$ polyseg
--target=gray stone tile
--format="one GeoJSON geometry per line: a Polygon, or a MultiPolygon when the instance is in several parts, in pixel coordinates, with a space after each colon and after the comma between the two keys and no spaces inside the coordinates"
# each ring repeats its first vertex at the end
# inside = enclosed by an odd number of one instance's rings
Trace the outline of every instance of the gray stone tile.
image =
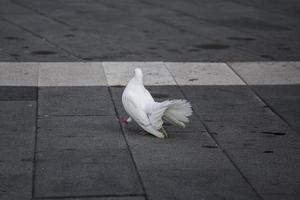
{"type": "Polygon", "coordinates": [[[256,4],[260,1],[259,0],[255,0],[250,2],[245,2],[241,0],[237,0],[236,2],[245,6],[249,6],[254,7],[258,9],[273,13],[282,14],[289,17],[293,17],[297,16],[297,8],[294,6],[290,6],[293,5],[297,5],[297,3],[300,3],[296,0],[289,0],[289,4],[286,4],[286,1],[282,0],[277,1],[275,5],[269,6],[267,2],[271,2],[267,0],[265,4],[260,4],[260,6],[259,6],[256,4]]]}
{"type": "Polygon", "coordinates": [[[189,87],[182,87],[189,100],[194,101],[194,110],[198,113],[218,142],[220,147],[224,149],[255,189],[263,198],[268,199],[275,195],[284,196],[289,199],[293,199],[299,195],[297,179],[298,180],[300,175],[298,171],[300,161],[298,155],[300,151],[299,144],[299,135],[292,130],[266,106],[261,102],[249,88],[241,86],[222,86],[215,87],[201,86],[189,87]]]}
{"type": "Polygon", "coordinates": [[[100,87],[94,86],[96,87],[41,87],[39,90],[39,115],[114,115],[115,113],[107,88],[108,87],[100,87]]]}
{"type": "Polygon", "coordinates": [[[32,101],[33,100],[35,101],[37,98],[37,87],[23,86],[0,86],[0,100],[22,100],[20,101],[28,100],[32,101]]]}
{"type": "Polygon", "coordinates": [[[5,20],[1,18],[0,21],[0,25],[3,31],[0,32],[0,36],[1,46],[5,48],[5,52],[16,61],[31,61],[29,62],[36,61],[56,61],[67,60],[71,61],[75,58],[70,57],[67,53],[55,47],[33,33],[33,34],[29,31],[26,30],[26,27],[21,27],[17,26],[9,21],[5,20]]]}
{"type": "Polygon", "coordinates": [[[201,108],[201,112],[198,114],[206,113],[202,116],[208,121],[211,115],[215,118],[221,118],[221,119],[225,118],[223,114],[217,115],[216,113],[224,111],[224,114],[229,113],[233,115],[246,112],[256,112],[259,110],[263,110],[265,109],[263,105],[258,103],[260,99],[246,89],[246,86],[182,86],[182,88],[189,93],[187,93],[188,97],[195,107],[196,108],[201,108]]]}
{"type": "MultiPolygon", "coordinates": [[[[133,123],[124,127],[126,137],[133,154],[138,170],[140,173],[149,199],[218,199],[222,198],[229,199],[259,199],[235,168],[218,147],[207,133],[196,116],[193,116],[186,129],[181,129],[173,127],[168,124],[165,125],[166,130],[169,134],[169,138],[163,140],[147,135],[139,134],[138,127],[133,123]]],[[[148,88],[154,95],[159,102],[164,99],[179,98],[183,98],[179,89],[175,86],[153,86],[148,88]]],[[[120,103],[122,88],[112,87],[112,93],[120,115],[126,115],[120,103]]]]}
{"type": "Polygon", "coordinates": [[[72,148],[77,147],[74,151],[82,149],[91,149],[91,146],[93,146],[97,149],[115,149],[122,149],[127,148],[123,140],[123,136],[120,132],[117,119],[112,116],[60,116],[58,117],[43,117],[39,119],[39,144],[40,148],[45,149],[51,150],[68,148],[72,148]]]}
{"type": "MultiPolygon", "coordinates": [[[[192,52],[199,53],[206,50],[207,52],[212,51],[217,51],[216,48],[224,48],[223,54],[231,58],[237,57],[243,55],[244,59],[242,60],[253,61],[258,61],[269,60],[269,59],[281,61],[284,60],[290,60],[297,59],[298,56],[297,53],[299,50],[299,46],[294,45],[282,44],[280,40],[274,41],[267,40],[256,35],[241,30],[228,27],[221,26],[217,24],[212,23],[205,20],[198,20],[200,19],[189,15],[176,15],[171,17],[167,16],[164,19],[176,26],[184,30],[193,34],[201,36],[205,38],[210,38],[212,41],[201,42],[199,41],[187,47],[187,50],[192,52]],[[232,49],[239,50],[233,53],[232,49]],[[204,45],[206,44],[212,44],[210,45],[204,45]],[[244,54],[240,53],[243,52],[244,54]]],[[[218,58],[218,55],[214,58],[218,58]]]]}
{"type": "MultiPolygon", "coordinates": [[[[66,199],[71,200],[144,200],[146,199],[142,196],[133,196],[129,197],[123,196],[125,197],[122,196],[118,197],[78,197],[74,198],[70,197],[69,199],[69,197],[66,199]]],[[[41,199],[50,200],[54,198],[52,198],[43,198],[41,199]]]]}
{"type": "Polygon", "coordinates": [[[267,104],[286,120],[287,120],[290,125],[298,131],[299,134],[300,130],[300,123],[299,125],[300,117],[300,85],[272,85],[266,86],[268,85],[264,86],[252,86],[252,87],[264,100],[267,104]]]}
{"type": "MultiPolygon", "coordinates": [[[[199,2],[194,0],[184,1],[173,0],[159,1],[143,0],[145,1],[127,0],[120,2],[89,1],[88,2],[76,1],[69,2],[58,0],[54,0],[50,2],[41,2],[16,0],[13,2],[5,0],[0,3],[7,9],[0,10],[1,15],[32,33],[48,40],[57,48],[46,49],[53,52],[50,56],[31,53],[40,50],[47,50],[39,45],[35,45],[35,41],[20,41],[14,42],[15,46],[10,44],[4,38],[4,49],[14,60],[36,60],[53,61],[62,60],[69,61],[74,59],[108,61],[190,61],[228,61],[299,60],[299,20],[295,17],[291,17],[290,12],[297,16],[297,2],[293,0],[286,2],[282,0],[277,1],[275,6],[272,1],[253,1],[249,2],[216,0],[199,2]],[[21,43],[26,43],[29,49],[22,49],[21,43]],[[285,10],[278,11],[282,4],[285,10]],[[58,56],[67,52],[70,54],[58,56]],[[256,40],[250,40],[246,38],[253,38],[256,40]],[[216,11],[220,15],[215,15],[216,11]]],[[[8,36],[17,33],[6,28],[8,36]]]]}
{"type": "Polygon", "coordinates": [[[50,117],[39,119],[39,126],[37,150],[36,178],[35,187],[35,197],[71,196],[124,195],[143,194],[136,172],[117,122],[114,117],[108,117],[96,116],[92,117],[84,116],[70,116],[68,117],[50,117]]]}
{"type": "Polygon", "coordinates": [[[32,183],[33,157],[35,134],[36,103],[32,101],[0,101],[0,199],[20,199],[29,200],[31,199],[32,183]]]}
{"type": "MultiPolygon", "coordinates": [[[[114,40],[112,36],[107,34],[105,35],[97,33],[98,34],[90,33],[89,31],[85,31],[72,25],[72,23],[68,22],[61,22],[61,19],[53,19],[44,15],[41,15],[29,9],[26,9],[27,5],[23,5],[23,9],[31,11],[28,13],[16,15],[12,14],[6,14],[3,16],[19,26],[26,27],[26,29],[44,38],[48,41],[57,46],[57,51],[53,52],[56,54],[58,50],[63,50],[64,52],[68,52],[70,58],[77,59],[88,60],[92,60],[95,58],[99,60],[105,59],[105,54],[111,54],[115,55],[118,54],[117,49],[113,47],[119,42],[114,40]],[[112,47],[116,51],[111,51],[112,47]]],[[[80,23],[87,22],[86,19],[78,18],[78,14],[77,14],[71,10],[71,14],[74,15],[75,19],[79,19],[80,23]]],[[[70,14],[69,7],[67,7],[64,14],[70,14]]],[[[124,53],[124,48],[118,45],[118,46],[124,53]]],[[[125,49],[127,54],[129,54],[128,50],[125,49]]],[[[31,59],[36,59],[36,55],[31,59]]],[[[61,4],[59,1],[55,4],[61,4]]],[[[62,15],[58,18],[64,18],[62,15]]],[[[56,61],[54,58],[52,61],[56,61]]],[[[68,58],[64,60],[68,60],[68,58]]]]}
{"type": "Polygon", "coordinates": [[[17,5],[8,0],[3,0],[2,2],[1,0],[0,13],[3,14],[8,13],[13,14],[11,13],[15,14],[26,13],[26,10],[25,10],[21,8],[17,5]],[[4,6],[5,5],[7,6],[4,6]]]}

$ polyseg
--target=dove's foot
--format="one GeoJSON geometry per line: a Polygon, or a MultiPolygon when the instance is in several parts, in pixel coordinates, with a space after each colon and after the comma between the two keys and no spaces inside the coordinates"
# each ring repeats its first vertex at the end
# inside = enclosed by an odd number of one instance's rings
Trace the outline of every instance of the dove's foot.
{"type": "Polygon", "coordinates": [[[129,125],[127,124],[133,120],[129,117],[127,118],[119,118],[118,122],[119,120],[119,123],[129,125]]]}
{"type": "Polygon", "coordinates": [[[149,133],[143,130],[138,130],[138,133],[142,135],[148,135],[149,133]]]}
{"type": "Polygon", "coordinates": [[[142,135],[145,135],[150,134],[148,132],[141,128],[142,127],[137,126],[136,131],[138,133],[142,135]]]}
{"type": "Polygon", "coordinates": [[[159,131],[163,133],[165,139],[166,138],[168,137],[168,135],[164,128],[162,127],[159,131]]]}

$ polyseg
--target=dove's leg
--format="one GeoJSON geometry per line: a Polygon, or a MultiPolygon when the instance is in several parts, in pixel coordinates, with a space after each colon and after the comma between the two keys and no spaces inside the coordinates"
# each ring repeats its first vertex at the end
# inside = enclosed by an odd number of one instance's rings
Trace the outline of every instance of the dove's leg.
{"type": "Polygon", "coordinates": [[[165,137],[168,137],[168,135],[164,128],[162,127],[159,131],[163,133],[165,137]]]}
{"type": "Polygon", "coordinates": [[[137,124],[136,130],[139,134],[146,135],[149,133],[147,132],[142,128],[138,125],[137,124]]]}
{"type": "Polygon", "coordinates": [[[121,124],[127,124],[132,121],[132,118],[130,117],[126,118],[120,118],[119,121],[121,124]]]}
{"type": "Polygon", "coordinates": [[[139,134],[144,135],[148,135],[149,133],[142,129],[139,129],[138,132],[139,134]]]}

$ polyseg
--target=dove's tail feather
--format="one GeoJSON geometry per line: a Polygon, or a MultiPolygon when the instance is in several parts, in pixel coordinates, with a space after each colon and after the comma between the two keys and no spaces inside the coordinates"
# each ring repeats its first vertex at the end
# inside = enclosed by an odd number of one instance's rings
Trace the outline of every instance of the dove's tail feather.
{"type": "Polygon", "coordinates": [[[165,111],[163,115],[163,118],[167,121],[175,125],[183,128],[185,127],[185,123],[188,123],[189,121],[188,117],[191,116],[193,111],[192,112],[191,104],[186,100],[177,99],[175,100],[167,100],[168,104],[168,108],[165,111]]]}
{"type": "Polygon", "coordinates": [[[150,133],[151,134],[159,138],[165,138],[166,135],[158,130],[152,126],[143,126],[143,129],[150,133]]]}

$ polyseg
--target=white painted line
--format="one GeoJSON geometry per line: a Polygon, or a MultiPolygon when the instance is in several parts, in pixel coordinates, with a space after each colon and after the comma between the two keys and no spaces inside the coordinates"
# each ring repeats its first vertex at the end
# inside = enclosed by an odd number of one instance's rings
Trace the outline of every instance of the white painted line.
{"type": "Polygon", "coordinates": [[[135,68],[140,67],[144,73],[144,79],[145,85],[189,85],[246,85],[231,69],[228,65],[245,80],[248,84],[259,85],[270,85],[274,84],[278,85],[287,84],[300,84],[300,62],[235,62],[226,64],[222,63],[178,62],[98,62],[46,62],[42,63],[26,62],[0,62],[0,86],[104,86],[125,85],[133,76],[135,68]]]}
{"type": "Polygon", "coordinates": [[[275,85],[296,84],[300,84],[300,62],[239,62],[235,63],[228,63],[248,84],[255,85],[272,85],[277,84],[275,85]]]}
{"type": "Polygon", "coordinates": [[[244,82],[224,63],[194,63],[166,62],[165,64],[174,77],[176,81],[179,85],[244,85],[244,82]]]}
{"type": "Polygon", "coordinates": [[[294,66],[293,67],[298,69],[299,71],[300,69],[300,62],[294,61],[289,61],[291,62],[287,62],[290,66],[294,66]]]}
{"type": "Polygon", "coordinates": [[[176,83],[164,65],[163,62],[103,62],[103,65],[106,77],[107,77],[108,85],[126,85],[131,78],[133,77],[134,73],[134,69],[138,67],[142,69],[144,74],[144,84],[147,85],[176,85],[176,83]]]}
{"type": "Polygon", "coordinates": [[[0,62],[0,85],[3,86],[37,86],[38,76],[38,63],[24,62],[21,63],[17,62],[0,62]]]}
{"type": "Polygon", "coordinates": [[[49,63],[41,63],[39,71],[39,79],[38,86],[106,86],[107,84],[102,64],[101,62],[91,62],[87,63],[73,62],[53,62],[49,63]]]}

